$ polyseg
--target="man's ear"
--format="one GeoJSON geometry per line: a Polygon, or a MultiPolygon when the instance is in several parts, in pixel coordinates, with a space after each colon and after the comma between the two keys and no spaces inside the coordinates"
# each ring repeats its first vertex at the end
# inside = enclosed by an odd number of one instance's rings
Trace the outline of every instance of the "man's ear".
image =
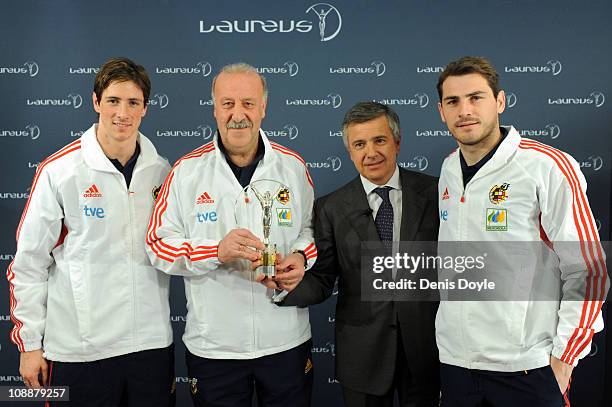
{"type": "Polygon", "coordinates": [[[497,108],[498,114],[502,114],[505,109],[506,105],[506,96],[504,91],[500,90],[497,96],[497,108]]]}
{"type": "Polygon", "coordinates": [[[100,109],[99,102],[98,100],[95,92],[92,92],[92,101],[94,109],[97,113],[100,113],[100,109]]]}

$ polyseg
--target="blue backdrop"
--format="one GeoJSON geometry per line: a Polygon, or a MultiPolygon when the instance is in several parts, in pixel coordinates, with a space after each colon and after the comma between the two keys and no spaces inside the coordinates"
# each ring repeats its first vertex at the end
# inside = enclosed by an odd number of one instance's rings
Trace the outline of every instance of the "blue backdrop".
{"type": "MultiPolygon", "coordinates": [[[[568,0],[404,1],[257,1],[65,1],[4,0],[0,6],[0,152],[0,206],[4,226],[0,232],[0,266],[6,269],[15,251],[14,234],[36,166],[45,157],[76,138],[97,119],[90,100],[96,68],[112,56],[126,56],[147,67],[153,86],[149,111],[140,129],[171,162],[210,139],[215,128],[210,95],[211,78],[221,66],[242,60],[256,66],[268,79],[270,94],[264,128],[274,140],[300,153],[309,165],[318,197],[335,189],[357,175],[341,141],[340,125],[344,112],[358,100],[376,100],[391,105],[401,116],[403,135],[399,165],[438,176],[442,160],[456,145],[438,116],[435,83],[445,63],[466,54],[487,56],[497,65],[509,104],[501,123],[515,125],[522,134],[570,152],[579,161],[589,184],[588,195],[603,240],[610,240],[612,95],[608,69],[612,64],[612,3],[603,0],[578,2],[568,0]]],[[[314,406],[340,405],[340,391],[333,372],[334,344],[333,333],[335,298],[311,308],[315,373],[314,406]]],[[[574,406],[612,406],[612,358],[606,363],[606,337],[601,333],[596,336],[592,355],[581,362],[571,387],[574,406]]],[[[10,324],[7,281],[0,278],[0,385],[20,385],[17,350],[9,341],[10,324]]],[[[184,293],[181,279],[172,279],[172,319],[176,339],[179,406],[189,405],[181,339],[185,321],[184,293]]]]}

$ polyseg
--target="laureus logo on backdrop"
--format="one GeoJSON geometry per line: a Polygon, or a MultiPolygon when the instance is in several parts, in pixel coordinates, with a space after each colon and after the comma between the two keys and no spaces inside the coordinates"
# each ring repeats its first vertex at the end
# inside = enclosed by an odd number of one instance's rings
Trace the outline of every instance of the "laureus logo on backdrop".
{"type": "Polygon", "coordinates": [[[517,101],[517,96],[516,94],[511,92],[507,92],[506,94],[505,92],[506,100],[506,108],[511,109],[509,108],[513,108],[516,105],[517,101]]]}
{"type": "Polygon", "coordinates": [[[39,138],[40,134],[40,129],[38,125],[32,124],[27,124],[23,130],[0,130],[0,137],[19,137],[27,139],[35,140],[39,138]]]}
{"type": "Polygon", "coordinates": [[[548,98],[548,105],[590,105],[594,106],[598,108],[604,105],[605,101],[605,95],[599,91],[595,91],[590,93],[588,97],[570,97],[552,98],[548,98]]]}
{"type": "Polygon", "coordinates": [[[0,375],[0,382],[23,382],[23,380],[22,376],[6,375],[0,375]]]}
{"type": "Polygon", "coordinates": [[[306,165],[308,168],[317,169],[328,169],[334,172],[339,171],[342,165],[342,162],[340,158],[336,156],[329,156],[326,160],[318,162],[307,162],[306,165]]]}
{"type": "Polygon", "coordinates": [[[419,129],[420,130],[416,130],[415,135],[418,137],[450,137],[452,136],[449,130],[435,130],[427,129],[423,130],[419,129]]]}
{"type": "Polygon", "coordinates": [[[336,356],[335,350],[335,346],[334,342],[329,341],[324,344],[325,345],[319,346],[314,346],[311,348],[311,352],[314,353],[327,354],[332,356],[336,356]]]}
{"type": "Polygon", "coordinates": [[[198,125],[195,129],[191,130],[168,130],[170,129],[162,130],[156,130],[156,137],[200,137],[205,140],[211,139],[213,132],[212,126],[206,125],[198,125]]]}
{"type": "Polygon", "coordinates": [[[305,14],[313,19],[311,21],[302,19],[282,19],[278,20],[268,19],[221,20],[215,23],[208,23],[204,20],[199,20],[199,32],[203,34],[216,33],[223,34],[244,33],[277,33],[281,34],[290,33],[308,33],[313,32],[317,34],[320,41],[324,42],[332,40],[340,33],[342,26],[342,16],[338,9],[334,6],[328,3],[316,3],[305,9],[305,14]]]}
{"type": "Polygon", "coordinates": [[[148,105],[151,106],[158,107],[159,109],[163,109],[167,107],[169,103],[169,99],[167,95],[162,93],[157,93],[151,97],[148,102],[148,105]]]}
{"type": "Polygon", "coordinates": [[[99,67],[69,67],[68,73],[71,74],[97,74],[99,71],[99,67]]]}
{"type": "Polygon", "coordinates": [[[416,68],[416,72],[420,74],[423,73],[429,74],[430,73],[440,73],[444,71],[444,67],[442,66],[417,66],[416,68]]]}
{"type": "Polygon", "coordinates": [[[71,130],[70,133],[70,137],[80,137],[84,134],[85,130],[71,130]]]}
{"type": "Polygon", "coordinates": [[[0,199],[28,199],[29,197],[29,187],[27,192],[0,192],[0,199]]]}
{"type": "Polygon", "coordinates": [[[198,75],[203,77],[207,77],[211,74],[212,70],[212,66],[209,62],[203,61],[199,61],[193,66],[170,66],[156,67],[155,73],[160,74],[170,75],[181,74],[193,74],[198,75]]]}
{"type": "Polygon", "coordinates": [[[372,61],[369,65],[361,66],[349,66],[329,67],[329,74],[373,74],[377,77],[383,76],[386,71],[386,66],[384,62],[380,61],[372,61]]]}
{"type": "Polygon", "coordinates": [[[375,101],[379,103],[384,104],[390,106],[413,106],[421,108],[427,107],[429,103],[429,96],[425,93],[417,93],[411,98],[383,98],[375,101]]]}
{"type": "Polygon", "coordinates": [[[310,6],[306,11],[306,13],[314,13],[318,18],[318,24],[320,40],[323,42],[328,41],[336,37],[340,31],[342,26],[342,18],[340,13],[337,8],[327,3],[317,3],[310,6]],[[335,22],[331,22],[332,17],[335,17],[335,22]],[[335,30],[333,29],[332,24],[335,24],[335,30]],[[333,13],[330,15],[333,10],[333,13]]]}
{"type": "Polygon", "coordinates": [[[14,260],[14,255],[12,254],[0,254],[0,261],[10,261],[14,260]]]}
{"type": "Polygon", "coordinates": [[[505,66],[504,70],[508,73],[551,73],[554,77],[561,73],[562,69],[562,63],[558,60],[549,60],[546,64],[542,65],[521,65],[505,66]]]}
{"type": "Polygon", "coordinates": [[[76,109],[80,108],[82,104],[83,100],[81,95],[75,93],[71,93],[67,95],[67,97],[62,99],[58,98],[52,99],[30,99],[28,98],[26,102],[28,106],[56,106],[61,107],[66,106],[70,106],[76,109]]]}
{"type": "Polygon", "coordinates": [[[263,75],[272,74],[285,74],[291,77],[293,77],[297,75],[299,71],[299,67],[297,63],[293,61],[286,61],[280,66],[276,66],[258,67],[256,68],[257,72],[263,75]]]}
{"type": "Polygon", "coordinates": [[[403,168],[411,169],[420,171],[424,171],[428,168],[429,162],[428,158],[422,155],[416,156],[411,160],[409,161],[404,161],[398,162],[398,165],[403,168]]]}
{"type": "Polygon", "coordinates": [[[35,77],[39,71],[39,67],[37,63],[33,61],[27,61],[21,65],[10,67],[12,66],[4,66],[0,67],[0,74],[26,74],[31,77],[35,77]]]}
{"type": "Polygon", "coordinates": [[[342,98],[339,94],[333,93],[335,94],[329,93],[326,98],[322,99],[286,99],[286,105],[291,106],[329,106],[335,109],[339,108],[342,103],[342,98]]]}
{"type": "Polygon", "coordinates": [[[343,136],[342,131],[343,130],[329,130],[329,136],[332,137],[341,137],[343,136]]]}
{"type": "Polygon", "coordinates": [[[287,124],[280,130],[266,130],[265,133],[269,138],[286,138],[290,140],[293,140],[297,138],[299,133],[299,130],[297,126],[292,124],[287,124]]]}
{"type": "Polygon", "coordinates": [[[587,169],[593,171],[599,171],[603,166],[603,162],[604,164],[603,158],[600,156],[592,155],[588,157],[585,160],[579,161],[580,167],[582,169],[587,169]]]}
{"type": "Polygon", "coordinates": [[[523,129],[519,130],[519,134],[523,137],[544,137],[552,139],[555,139],[559,137],[561,133],[560,127],[556,124],[548,124],[541,129],[523,129]]]}

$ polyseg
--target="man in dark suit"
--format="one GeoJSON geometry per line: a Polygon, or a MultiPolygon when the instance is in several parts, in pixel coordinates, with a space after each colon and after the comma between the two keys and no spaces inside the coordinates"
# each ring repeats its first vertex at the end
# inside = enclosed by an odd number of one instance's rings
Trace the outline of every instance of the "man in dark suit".
{"type": "Polygon", "coordinates": [[[361,297],[361,242],[436,241],[438,228],[437,178],[399,168],[396,161],[400,146],[400,128],[398,115],[387,106],[372,101],[355,104],[346,114],[343,123],[343,138],[351,158],[360,175],[336,191],[317,200],[315,204],[315,236],[319,259],[297,285],[282,283],[282,274],[278,276],[280,287],[290,291],[281,305],[305,306],[322,302],[331,295],[337,277],[339,286],[336,313],[336,375],[342,386],[346,406],[392,406],[394,395],[397,390],[401,406],[438,406],[439,394],[439,366],[434,327],[437,303],[432,301],[363,301],[361,297]]]}

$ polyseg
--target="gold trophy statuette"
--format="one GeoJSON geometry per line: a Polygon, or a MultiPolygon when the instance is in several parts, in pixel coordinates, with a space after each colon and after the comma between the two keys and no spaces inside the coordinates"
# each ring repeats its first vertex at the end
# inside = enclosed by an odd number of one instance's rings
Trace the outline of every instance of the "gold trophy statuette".
{"type": "Polygon", "coordinates": [[[275,244],[270,244],[269,239],[270,229],[272,216],[271,216],[274,200],[271,193],[268,191],[262,194],[251,184],[250,188],[254,193],[260,203],[263,213],[262,221],[263,225],[263,240],[264,248],[261,254],[262,266],[258,267],[257,271],[268,277],[272,277],[275,276],[275,268],[277,253],[275,244]]]}
{"type": "Polygon", "coordinates": [[[290,192],[288,187],[277,181],[264,179],[265,180],[256,180],[244,188],[242,195],[243,199],[238,198],[236,202],[236,209],[235,214],[237,224],[247,227],[251,222],[252,211],[245,206],[255,200],[250,198],[254,195],[260,205],[262,212],[263,240],[264,249],[260,251],[262,265],[256,269],[256,273],[262,273],[267,277],[272,277],[276,275],[275,268],[278,253],[276,244],[270,242],[270,236],[271,226],[274,219],[278,218],[277,221],[281,226],[290,224],[290,209],[287,205],[290,200],[290,192]],[[278,201],[278,207],[274,213],[274,207],[275,201],[278,201]]]}

